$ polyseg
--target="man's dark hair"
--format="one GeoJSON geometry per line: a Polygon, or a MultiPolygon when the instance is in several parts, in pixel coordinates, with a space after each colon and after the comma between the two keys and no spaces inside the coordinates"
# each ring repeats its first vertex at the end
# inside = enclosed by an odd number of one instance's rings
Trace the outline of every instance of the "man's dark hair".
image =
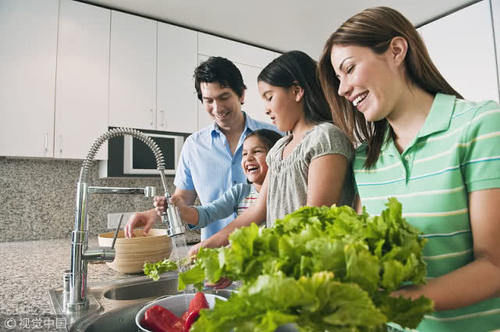
{"type": "Polygon", "coordinates": [[[221,87],[228,87],[231,89],[240,97],[242,96],[246,88],[240,70],[229,60],[222,57],[211,57],[197,66],[194,72],[195,86],[198,98],[202,103],[203,101],[200,86],[201,82],[210,83],[216,82],[219,83],[221,87]]]}

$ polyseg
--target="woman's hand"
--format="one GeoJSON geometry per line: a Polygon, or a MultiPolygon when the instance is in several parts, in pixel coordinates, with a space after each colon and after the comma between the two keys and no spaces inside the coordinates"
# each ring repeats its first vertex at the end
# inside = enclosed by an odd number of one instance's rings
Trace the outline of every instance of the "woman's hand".
{"type": "Polygon", "coordinates": [[[221,278],[215,283],[214,284],[210,283],[207,282],[205,285],[207,287],[212,287],[216,289],[221,289],[229,287],[232,283],[232,279],[224,278],[225,277],[221,278]]]}
{"type": "Polygon", "coordinates": [[[188,257],[191,259],[195,259],[195,258],[197,255],[200,248],[205,247],[203,241],[200,242],[190,248],[188,252],[188,257]]]}
{"type": "MultiPolygon", "coordinates": [[[[221,278],[215,283],[210,283],[208,282],[204,285],[207,287],[212,287],[216,289],[222,289],[228,287],[232,284],[232,280],[231,280],[227,278],[221,278]]],[[[200,248],[204,248],[208,246],[206,241],[202,241],[191,247],[188,253],[188,257],[192,260],[194,260],[200,248]]]]}

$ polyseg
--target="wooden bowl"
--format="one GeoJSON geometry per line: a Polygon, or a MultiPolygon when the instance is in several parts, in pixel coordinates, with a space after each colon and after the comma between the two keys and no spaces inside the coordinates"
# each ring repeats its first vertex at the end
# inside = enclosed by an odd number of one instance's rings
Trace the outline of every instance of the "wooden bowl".
{"type": "MultiPolygon", "coordinates": [[[[114,261],[105,263],[110,267],[115,270],[122,273],[137,273],[143,271],[143,266],[145,262],[154,262],[162,260],[169,257],[172,249],[171,239],[166,234],[166,229],[151,229],[147,235],[144,234],[142,229],[134,229],[134,238],[125,238],[123,230],[119,232],[115,244],[115,257],[114,261]]],[[[111,247],[113,239],[114,232],[103,233],[98,235],[98,242],[101,247],[111,247]]]]}

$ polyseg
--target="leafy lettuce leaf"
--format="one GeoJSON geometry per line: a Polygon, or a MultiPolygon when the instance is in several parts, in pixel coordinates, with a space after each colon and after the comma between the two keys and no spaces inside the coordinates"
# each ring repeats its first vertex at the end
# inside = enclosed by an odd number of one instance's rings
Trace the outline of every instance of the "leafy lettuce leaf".
{"type": "Polygon", "coordinates": [[[143,268],[144,273],[149,277],[155,281],[159,280],[160,276],[160,274],[171,271],[174,271],[178,269],[178,266],[176,262],[167,259],[163,259],[165,260],[153,263],[145,262],[143,268]]]}

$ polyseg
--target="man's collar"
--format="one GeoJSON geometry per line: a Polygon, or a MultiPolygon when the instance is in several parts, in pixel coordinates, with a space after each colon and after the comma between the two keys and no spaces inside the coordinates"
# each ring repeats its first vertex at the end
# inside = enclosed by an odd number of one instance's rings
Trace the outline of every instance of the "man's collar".
{"type": "MultiPolygon", "coordinates": [[[[243,132],[245,132],[249,129],[254,132],[257,128],[258,130],[255,120],[251,119],[243,110],[242,112],[244,117],[244,121],[245,125],[244,124],[243,132]]],[[[214,120],[211,132],[212,137],[215,135],[219,135],[223,134],[220,128],[216,122],[214,120]]]]}

